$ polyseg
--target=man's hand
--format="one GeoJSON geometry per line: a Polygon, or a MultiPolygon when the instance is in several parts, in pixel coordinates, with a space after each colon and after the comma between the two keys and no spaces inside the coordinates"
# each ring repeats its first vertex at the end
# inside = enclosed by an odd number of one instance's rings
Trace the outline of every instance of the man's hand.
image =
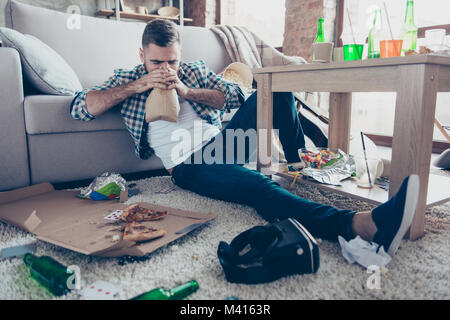
{"type": "Polygon", "coordinates": [[[169,69],[165,71],[165,78],[164,80],[167,85],[169,90],[176,89],[179,96],[183,97],[181,98],[186,98],[188,94],[189,89],[179,78],[176,71],[172,69],[169,68],[169,69]]]}
{"type": "Polygon", "coordinates": [[[167,90],[169,84],[166,80],[167,76],[167,71],[163,69],[157,69],[148,73],[148,74],[137,80],[133,84],[135,87],[136,93],[142,93],[150,89],[157,88],[167,90]]]}

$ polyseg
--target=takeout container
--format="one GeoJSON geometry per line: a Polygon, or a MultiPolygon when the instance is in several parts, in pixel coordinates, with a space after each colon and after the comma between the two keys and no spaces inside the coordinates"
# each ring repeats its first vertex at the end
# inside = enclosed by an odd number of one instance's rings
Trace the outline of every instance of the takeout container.
{"type": "MultiPolygon", "coordinates": [[[[144,256],[185,235],[200,226],[216,218],[217,214],[207,214],[177,209],[144,202],[139,203],[140,206],[157,211],[167,211],[168,215],[164,219],[156,221],[142,222],[143,225],[165,230],[167,234],[160,238],[140,243],[123,240],[123,223],[108,221],[103,218],[115,210],[122,210],[129,206],[122,203],[118,200],[96,201],[77,197],[78,191],[66,191],[56,190],[49,182],[37,185],[0,193],[0,220],[33,234],[40,240],[86,255],[109,257],[132,256],[144,256]],[[113,240],[116,235],[121,236],[117,242],[113,240]]],[[[121,195],[124,202],[129,198],[125,195],[121,195]]]]}
{"type": "Polygon", "coordinates": [[[253,79],[253,74],[250,68],[246,64],[239,62],[234,62],[227,66],[227,67],[222,74],[224,79],[230,82],[236,83],[245,87],[250,88],[252,87],[253,79]]]}
{"type": "Polygon", "coordinates": [[[330,42],[321,42],[317,43],[313,43],[313,62],[316,63],[328,63],[332,61],[334,43],[330,42]]]}
{"type": "MultiPolygon", "coordinates": [[[[333,185],[341,185],[341,181],[346,179],[354,175],[355,169],[354,161],[350,157],[341,150],[335,151],[324,148],[304,148],[298,150],[301,161],[304,165],[304,169],[299,168],[301,175],[308,177],[318,182],[333,185]],[[326,153],[331,152],[335,155],[325,163],[320,162],[317,161],[325,150],[326,153]],[[308,150],[317,155],[312,157],[308,155],[308,150]],[[305,160],[305,155],[307,156],[305,160]],[[317,154],[320,153],[320,156],[317,154]]],[[[298,175],[298,171],[293,173],[298,175]]]]}

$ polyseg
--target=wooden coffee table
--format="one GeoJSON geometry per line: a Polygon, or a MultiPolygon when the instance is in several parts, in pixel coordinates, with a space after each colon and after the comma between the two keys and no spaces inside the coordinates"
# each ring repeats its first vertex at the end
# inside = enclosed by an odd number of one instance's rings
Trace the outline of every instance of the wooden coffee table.
{"type": "MultiPolygon", "coordinates": [[[[433,55],[419,55],[413,56],[355,61],[348,61],[340,63],[316,64],[260,68],[253,70],[258,86],[258,143],[257,170],[271,169],[271,130],[273,126],[273,92],[330,92],[329,125],[329,148],[335,151],[339,148],[345,152],[349,152],[352,92],[397,92],[392,150],[390,184],[389,193],[377,187],[369,190],[357,188],[353,182],[347,180],[341,188],[316,183],[316,186],[339,192],[375,203],[381,203],[392,197],[399,188],[404,178],[411,174],[418,174],[420,178],[420,194],[414,219],[409,232],[409,239],[416,239],[423,235],[426,207],[448,201],[450,197],[450,178],[430,175],[430,164],[437,92],[450,92],[450,57],[433,55]]],[[[307,180],[298,179],[301,183],[307,180]]]]}

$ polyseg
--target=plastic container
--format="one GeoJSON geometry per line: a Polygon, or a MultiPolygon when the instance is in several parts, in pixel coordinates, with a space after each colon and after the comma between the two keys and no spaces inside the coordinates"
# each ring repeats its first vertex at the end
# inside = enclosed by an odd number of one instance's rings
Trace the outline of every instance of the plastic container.
{"type": "Polygon", "coordinates": [[[363,44],[348,44],[343,46],[344,58],[345,61],[357,60],[361,60],[362,59],[364,46],[363,44]]]}
{"type": "Polygon", "coordinates": [[[403,40],[381,40],[380,43],[380,56],[381,58],[394,57],[401,56],[403,40]]]}

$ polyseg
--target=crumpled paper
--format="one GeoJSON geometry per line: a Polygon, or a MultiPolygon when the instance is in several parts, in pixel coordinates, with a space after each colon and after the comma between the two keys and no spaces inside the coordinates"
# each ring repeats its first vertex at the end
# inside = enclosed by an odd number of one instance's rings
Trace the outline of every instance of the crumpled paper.
{"type": "Polygon", "coordinates": [[[377,253],[378,245],[364,240],[358,236],[350,241],[348,242],[342,237],[338,235],[338,240],[340,244],[344,258],[350,263],[356,263],[366,268],[373,266],[383,267],[388,264],[391,260],[390,255],[385,252],[384,247],[381,247],[377,253]]]}
{"type": "Polygon", "coordinates": [[[304,168],[301,172],[302,175],[310,177],[315,180],[322,183],[339,186],[343,184],[339,182],[352,176],[356,171],[354,160],[348,155],[341,150],[338,150],[338,152],[342,157],[334,164],[324,168],[319,169],[313,168],[304,168]]]}
{"type": "Polygon", "coordinates": [[[79,197],[84,199],[89,198],[93,200],[105,200],[118,198],[120,195],[120,191],[126,191],[126,180],[119,174],[106,172],[95,178],[89,186],[85,188],[80,191],[79,197]]]}

